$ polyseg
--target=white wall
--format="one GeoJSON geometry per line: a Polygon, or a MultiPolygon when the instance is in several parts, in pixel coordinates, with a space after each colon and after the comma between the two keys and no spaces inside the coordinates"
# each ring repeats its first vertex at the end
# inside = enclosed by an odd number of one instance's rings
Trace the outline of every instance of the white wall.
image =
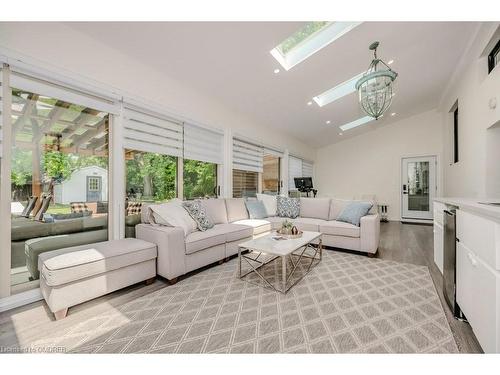
{"type": "MultiPolygon", "coordinates": [[[[389,205],[388,212],[390,220],[400,220],[401,215],[400,200],[400,185],[401,157],[408,156],[437,155],[439,162],[442,151],[442,144],[441,115],[435,111],[429,111],[379,128],[369,132],[320,149],[317,153],[315,168],[316,184],[320,196],[332,196],[345,199],[360,198],[364,194],[375,194],[378,201],[389,205]]],[[[441,184],[438,163],[438,189],[441,184]]]]}
{"type": "MultiPolygon", "coordinates": [[[[498,65],[488,76],[487,67],[487,55],[490,50],[487,46],[500,23],[484,23],[458,65],[450,86],[444,93],[439,110],[442,114],[444,143],[444,154],[446,158],[444,165],[444,195],[454,197],[485,197],[500,198],[500,185],[499,160],[500,138],[494,124],[500,124],[500,69],[498,65]],[[453,146],[452,139],[452,131],[453,121],[452,116],[449,112],[458,99],[459,113],[459,163],[451,164],[451,158],[453,146]],[[498,103],[496,109],[489,109],[489,100],[495,97],[498,103]]],[[[496,33],[495,42],[500,36],[500,32],[496,33]]]]}
{"type": "MultiPolygon", "coordinates": [[[[91,79],[101,84],[107,85],[154,102],[172,112],[201,123],[222,129],[231,129],[233,133],[237,133],[255,140],[284,149],[288,149],[293,153],[313,161],[315,150],[294,138],[253,122],[211,98],[185,85],[169,75],[169,71],[159,71],[149,67],[147,63],[148,56],[144,56],[144,60],[138,61],[64,24],[58,23],[0,23],[0,51],[7,49],[35,59],[57,71],[61,68],[73,75],[91,79]]],[[[161,41],[151,41],[157,43],[161,49],[161,41]]]]}
{"type": "Polygon", "coordinates": [[[87,176],[100,176],[102,185],[101,188],[101,196],[100,201],[108,201],[108,171],[103,168],[95,166],[88,166],[73,172],[69,178],[61,183],[55,186],[56,203],[69,204],[72,202],[87,202],[87,176]]]}

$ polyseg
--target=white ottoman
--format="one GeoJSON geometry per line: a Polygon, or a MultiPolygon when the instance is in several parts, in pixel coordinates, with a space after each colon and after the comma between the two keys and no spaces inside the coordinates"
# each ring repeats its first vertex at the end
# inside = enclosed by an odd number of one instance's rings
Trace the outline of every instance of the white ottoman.
{"type": "Polygon", "coordinates": [[[66,317],[68,308],[78,304],[142,281],[153,282],[156,275],[156,265],[157,249],[156,245],[145,241],[133,238],[114,240],[66,248],[40,254],[38,266],[40,273],[40,288],[50,310],[54,313],[56,320],[66,317]]]}

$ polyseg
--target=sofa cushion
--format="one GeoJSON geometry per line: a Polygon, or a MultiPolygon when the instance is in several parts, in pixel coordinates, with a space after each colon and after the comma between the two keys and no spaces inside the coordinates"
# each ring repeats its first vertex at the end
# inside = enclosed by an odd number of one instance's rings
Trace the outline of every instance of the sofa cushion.
{"type": "Polygon", "coordinates": [[[47,285],[52,286],[60,285],[104,273],[138,263],[153,259],[157,257],[157,249],[156,245],[139,239],[123,239],[119,240],[107,241],[97,243],[61,249],[40,254],[39,259],[39,266],[43,277],[47,285]]]}
{"type": "Polygon", "coordinates": [[[206,231],[197,231],[189,234],[185,239],[185,253],[190,254],[212,247],[222,244],[226,243],[226,235],[222,231],[218,231],[213,228],[206,231]]]}
{"type": "Polygon", "coordinates": [[[231,223],[226,224],[219,224],[215,225],[214,230],[218,233],[223,233],[225,236],[225,242],[231,242],[236,241],[252,237],[253,233],[253,228],[249,226],[231,223]]]}
{"type": "Polygon", "coordinates": [[[300,212],[300,201],[298,198],[294,198],[279,196],[277,196],[277,216],[291,218],[295,218],[299,216],[300,212]]]}
{"type": "Polygon", "coordinates": [[[360,237],[360,227],[356,226],[352,224],[338,221],[327,221],[319,226],[319,229],[323,234],[328,235],[340,236],[357,238],[360,237]]]}
{"type": "Polygon", "coordinates": [[[268,216],[276,216],[277,208],[277,200],[276,195],[271,195],[267,194],[257,193],[256,195],[258,200],[263,202],[264,205],[268,216]]]}
{"type": "Polygon", "coordinates": [[[242,198],[229,198],[225,199],[226,203],[227,217],[229,223],[234,222],[240,220],[248,219],[249,218],[244,199],[242,198]]]}
{"type": "Polygon", "coordinates": [[[148,206],[147,209],[153,212],[154,223],[158,225],[180,227],[183,229],[186,236],[197,229],[197,224],[191,217],[182,205],[182,201],[178,199],[174,199],[168,202],[160,204],[156,204],[148,206]]]}
{"type": "Polygon", "coordinates": [[[280,229],[284,220],[285,222],[286,218],[279,217],[277,216],[272,216],[274,217],[270,217],[266,218],[266,221],[269,221],[271,224],[271,229],[274,230],[280,229]]]}
{"type": "Polygon", "coordinates": [[[367,215],[371,208],[372,208],[373,204],[369,202],[359,202],[355,201],[348,204],[337,218],[337,221],[347,222],[360,227],[360,221],[361,217],[367,215]]]}
{"type": "Polygon", "coordinates": [[[328,220],[329,218],[330,204],[330,198],[300,198],[300,217],[307,218],[315,218],[319,219],[328,220]]]}
{"type": "Polygon", "coordinates": [[[189,201],[181,203],[191,217],[197,224],[197,228],[201,231],[205,231],[209,229],[213,228],[214,224],[211,218],[208,216],[204,207],[199,200],[189,201]]]}
{"type": "Polygon", "coordinates": [[[215,224],[224,224],[228,223],[226,208],[226,204],[224,199],[205,199],[200,202],[204,207],[208,216],[210,217],[215,224]]]}
{"type": "Polygon", "coordinates": [[[271,231],[271,224],[268,220],[254,219],[246,219],[244,220],[239,220],[234,222],[234,224],[244,225],[253,228],[253,234],[255,235],[270,231],[271,231]]]}
{"type": "Polygon", "coordinates": [[[304,218],[300,217],[293,220],[292,221],[294,226],[296,226],[299,230],[306,231],[312,231],[319,232],[319,226],[327,221],[325,221],[325,220],[313,218],[304,218]]]}
{"type": "Polygon", "coordinates": [[[265,206],[263,202],[258,200],[246,200],[245,203],[249,216],[250,219],[263,219],[267,218],[268,215],[265,206]]]}
{"type": "Polygon", "coordinates": [[[332,198],[330,201],[329,220],[336,220],[345,207],[353,200],[348,200],[332,198]]]}

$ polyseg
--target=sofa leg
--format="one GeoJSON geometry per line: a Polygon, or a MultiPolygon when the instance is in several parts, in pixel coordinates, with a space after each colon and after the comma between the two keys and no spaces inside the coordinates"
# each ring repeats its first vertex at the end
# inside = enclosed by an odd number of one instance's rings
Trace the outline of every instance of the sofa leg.
{"type": "Polygon", "coordinates": [[[54,316],[56,321],[65,318],[67,316],[68,308],[64,308],[66,309],[57,310],[59,311],[54,312],[54,316]]]}
{"type": "Polygon", "coordinates": [[[176,276],[175,278],[167,280],[169,281],[167,282],[171,285],[173,285],[177,283],[178,279],[176,276]]]}
{"type": "Polygon", "coordinates": [[[225,261],[225,259],[220,260],[218,261],[218,265],[222,265],[225,261]]]}
{"type": "Polygon", "coordinates": [[[368,257],[371,258],[375,258],[377,253],[367,253],[368,257]]]}
{"type": "Polygon", "coordinates": [[[145,280],[145,285],[150,285],[154,283],[156,279],[156,277],[152,277],[152,278],[145,280]]]}

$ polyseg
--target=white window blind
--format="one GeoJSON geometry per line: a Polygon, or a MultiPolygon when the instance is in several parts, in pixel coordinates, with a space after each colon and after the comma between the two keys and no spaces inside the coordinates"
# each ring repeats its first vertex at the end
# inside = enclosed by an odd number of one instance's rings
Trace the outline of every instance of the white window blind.
{"type": "Polygon", "coordinates": [[[253,144],[243,140],[233,138],[233,169],[248,171],[258,172],[263,173],[263,147],[258,145],[253,144]]]}
{"type": "Polygon", "coordinates": [[[282,158],[284,153],[283,151],[276,149],[264,146],[264,147],[263,151],[265,155],[270,155],[282,158]]]}
{"type": "Polygon", "coordinates": [[[313,177],[313,163],[309,161],[303,160],[302,163],[302,177],[313,177]]]}
{"type": "Polygon", "coordinates": [[[183,127],[182,123],[152,112],[129,108],[125,106],[123,110],[124,144],[124,148],[147,152],[151,152],[179,157],[183,156],[183,127]]]}
{"type": "Polygon", "coordinates": [[[2,157],[3,153],[3,71],[0,67],[0,158],[2,157]]]}
{"type": "Polygon", "coordinates": [[[302,177],[303,172],[302,167],[303,169],[303,163],[302,159],[296,157],[290,156],[289,157],[289,190],[296,190],[294,179],[296,177],[302,177]]]}
{"type": "Polygon", "coordinates": [[[191,124],[185,122],[184,127],[184,158],[187,159],[218,164],[223,164],[223,148],[224,136],[223,132],[219,132],[191,124]]]}

